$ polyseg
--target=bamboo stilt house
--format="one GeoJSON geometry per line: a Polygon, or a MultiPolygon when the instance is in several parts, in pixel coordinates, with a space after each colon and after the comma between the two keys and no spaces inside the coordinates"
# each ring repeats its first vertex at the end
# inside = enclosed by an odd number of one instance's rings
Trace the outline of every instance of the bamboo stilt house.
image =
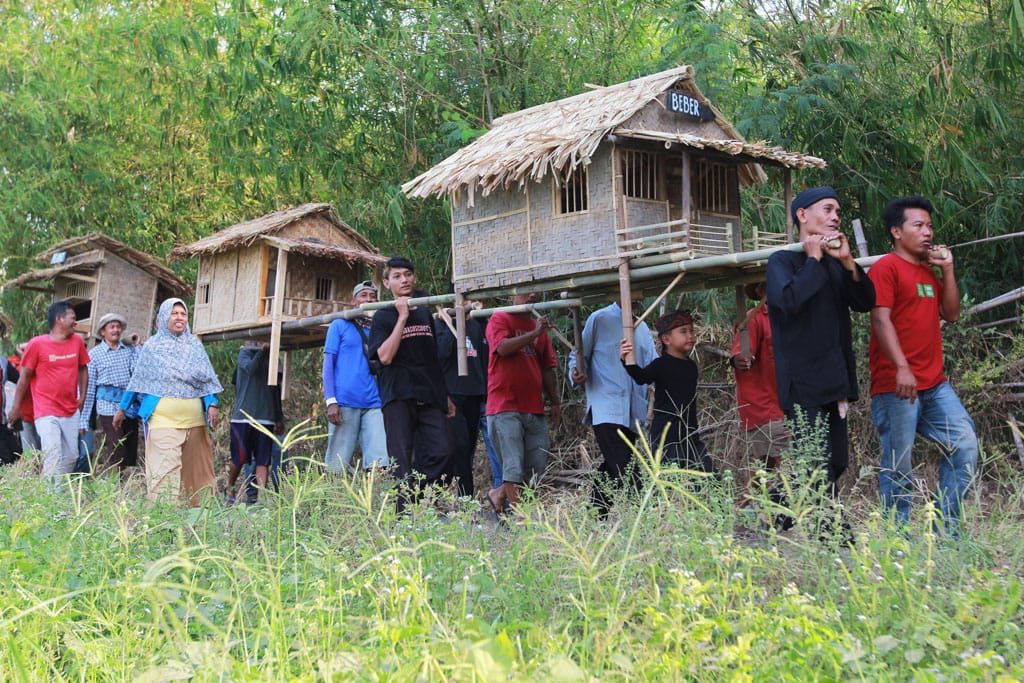
{"type": "Polygon", "coordinates": [[[192,331],[204,337],[223,339],[250,337],[269,339],[285,345],[308,345],[324,340],[327,325],[316,324],[300,327],[288,324],[282,333],[282,323],[324,316],[350,308],[350,293],[356,283],[366,278],[368,271],[373,277],[385,260],[371,243],[341,220],[329,203],[312,203],[281,210],[232,226],[191,244],[177,247],[170,254],[171,261],[188,258],[199,258],[192,331]]]}
{"type": "Polygon", "coordinates": [[[95,341],[94,323],[106,313],[115,312],[124,315],[127,321],[125,335],[138,334],[142,341],[151,335],[158,303],[171,296],[187,298],[192,296],[192,289],[172,271],[153,257],[100,233],[92,233],[84,236],[67,239],[39,254],[38,259],[50,266],[26,273],[5,283],[0,287],[51,293],[53,301],[66,300],[72,302],[77,318],[76,331],[85,334],[91,346],[95,341]]]}
{"type": "MultiPolygon", "coordinates": [[[[824,168],[824,160],[759,142],[747,143],[695,86],[692,67],[684,66],[623,83],[600,88],[500,117],[487,133],[402,187],[409,197],[448,196],[452,207],[453,279],[458,292],[490,295],[515,290],[616,290],[616,274],[627,263],[638,275],[659,265],[689,263],[688,272],[700,271],[702,258],[719,258],[717,265],[708,264],[708,275],[727,278],[758,265],[724,263],[720,257],[785,244],[789,239],[785,227],[743,226],[740,217],[740,187],[765,181],[763,166],[783,169],[789,202],[790,169],[824,168]]],[[[675,274],[651,275],[649,286],[663,284],[675,274]]]]}

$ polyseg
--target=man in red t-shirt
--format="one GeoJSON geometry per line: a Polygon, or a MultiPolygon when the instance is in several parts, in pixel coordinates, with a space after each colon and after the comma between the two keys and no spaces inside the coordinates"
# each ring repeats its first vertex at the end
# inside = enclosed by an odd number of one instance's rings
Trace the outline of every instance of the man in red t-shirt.
{"type": "Polygon", "coordinates": [[[781,462],[781,454],[788,444],[788,434],[778,398],[775,364],[766,300],[766,282],[749,283],[745,289],[748,298],[762,303],[748,312],[744,321],[738,326],[731,350],[731,358],[736,382],[738,410],[750,456],[757,467],[763,467],[769,472],[777,470],[781,462]],[[742,337],[745,331],[748,343],[744,345],[742,337]]]}
{"type": "MultiPolygon", "coordinates": [[[[487,422],[489,435],[501,461],[503,476],[502,486],[489,490],[488,497],[496,512],[503,512],[506,501],[513,507],[518,503],[523,484],[545,470],[550,445],[544,407],[543,395],[547,395],[551,405],[552,429],[558,429],[561,417],[560,396],[555,382],[554,369],[557,362],[552,344],[546,332],[550,325],[545,317],[534,321],[529,312],[513,313],[499,311],[493,315],[487,327],[486,336],[491,353],[488,367],[487,422]]],[[[513,306],[534,303],[538,300],[536,293],[512,296],[513,306]]]]}
{"type": "Polygon", "coordinates": [[[977,467],[978,445],[974,425],[943,373],[942,344],[939,319],[954,323],[960,316],[960,298],[951,251],[943,245],[933,245],[932,204],[924,197],[914,196],[891,200],[882,214],[894,248],[871,268],[869,275],[876,289],[876,307],[871,311],[872,333],[869,350],[873,420],[881,441],[880,495],[884,508],[895,511],[897,521],[904,524],[909,518],[913,493],[911,452],[916,432],[936,444],[945,452],[940,468],[938,503],[947,529],[954,530],[959,521],[961,501],[968,491],[977,467]],[[934,271],[937,267],[941,273],[941,280],[934,271]]]}
{"type": "Polygon", "coordinates": [[[72,305],[64,300],[52,303],[48,310],[49,334],[38,336],[29,341],[22,359],[22,368],[13,403],[8,418],[12,424],[22,416],[21,405],[26,393],[31,391],[35,416],[35,426],[44,456],[42,475],[54,477],[72,473],[78,458],[79,412],[85,399],[88,381],[87,366],[90,360],[81,337],[75,334],[76,315],[72,305]]]}

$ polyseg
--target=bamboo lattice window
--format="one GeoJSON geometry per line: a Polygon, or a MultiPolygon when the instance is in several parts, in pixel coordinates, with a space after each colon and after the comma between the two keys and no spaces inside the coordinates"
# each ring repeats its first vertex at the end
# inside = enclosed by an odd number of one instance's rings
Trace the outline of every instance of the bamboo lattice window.
{"type": "Polygon", "coordinates": [[[322,301],[332,301],[334,298],[334,279],[326,276],[317,276],[315,283],[315,299],[322,301]]]}
{"type": "Polygon", "coordinates": [[[650,151],[633,150],[625,149],[623,153],[624,181],[624,192],[625,196],[634,198],[656,200],[661,198],[661,172],[660,155],[650,151]]]}
{"type": "Polygon", "coordinates": [[[589,207],[589,175],[586,166],[580,166],[574,170],[563,182],[556,181],[556,198],[558,202],[557,214],[567,214],[587,211],[589,207]]]}
{"type": "Polygon", "coordinates": [[[693,199],[697,211],[734,216],[740,215],[737,166],[702,158],[695,159],[693,178],[693,199]]]}
{"type": "Polygon", "coordinates": [[[83,300],[92,298],[93,287],[91,283],[78,281],[74,281],[67,284],[65,290],[65,298],[70,300],[75,299],[83,300]]]}
{"type": "Polygon", "coordinates": [[[198,286],[196,296],[196,305],[207,305],[210,301],[210,285],[209,281],[204,283],[199,283],[198,286]]]}

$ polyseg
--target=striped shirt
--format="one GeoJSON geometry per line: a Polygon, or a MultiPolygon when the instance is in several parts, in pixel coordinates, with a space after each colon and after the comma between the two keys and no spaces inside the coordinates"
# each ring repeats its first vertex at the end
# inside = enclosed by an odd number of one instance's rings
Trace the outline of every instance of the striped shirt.
{"type": "Polygon", "coordinates": [[[92,361],[88,367],[88,384],[85,402],[81,414],[80,429],[88,429],[88,423],[94,404],[98,415],[107,416],[114,415],[119,406],[120,397],[114,401],[97,398],[97,392],[100,387],[109,387],[124,390],[127,386],[135,367],[139,347],[127,346],[121,342],[114,350],[104,342],[94,347],[90,354],[92,361]]]}

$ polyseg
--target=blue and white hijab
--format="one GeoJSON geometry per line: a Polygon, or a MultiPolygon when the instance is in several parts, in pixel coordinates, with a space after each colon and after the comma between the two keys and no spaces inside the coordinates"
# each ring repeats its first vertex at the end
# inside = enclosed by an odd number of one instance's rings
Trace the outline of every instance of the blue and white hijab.
{"type": "Polygon", "coordinates": [[[223,388],[216,376],[209,358],[201,341],[191,333],[188,324],[182,333],[175,335],[169,328],[169,319],[174,305],[180,305],[189,311],[182,299],[170,298],[161,303],[157,316],[157,333],[146,341],[137,360],[135,370],[127,389],[133,392],[171,398],[199,398],[221,392],[223,388]]]}

